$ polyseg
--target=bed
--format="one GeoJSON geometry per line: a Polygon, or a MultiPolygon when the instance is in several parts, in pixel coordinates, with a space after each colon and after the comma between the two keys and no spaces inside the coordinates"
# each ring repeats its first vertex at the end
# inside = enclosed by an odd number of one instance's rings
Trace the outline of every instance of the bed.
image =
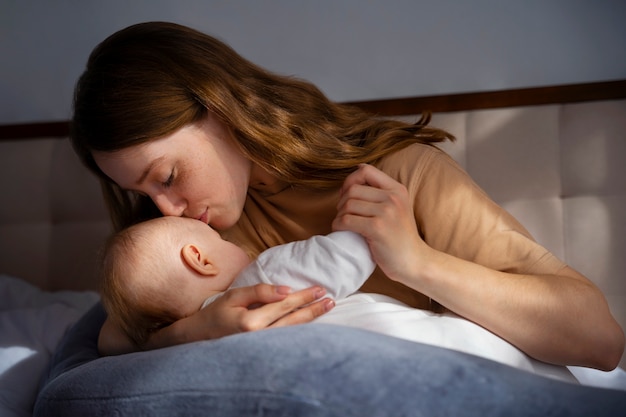
{"type": "MultiPolygon", "coordinates": [[[[626,415],[626,357],[612,373],[569,367],[573,380],[564,381],[523,370],[478,355],[385,337],[360,329],[340,327],[322,323],[244,335],[111,358],[98,358],[94,340],[105,315],[98,301],[93,263],[99,246],[111,230],[95,178],[80,165],[67,142],[67,121],[0,126],[0,181],[3,189],[0,215],[0,416],[90,415],[280,415],[291,416],[508,415],[626,415]],[[263,378],[252,380],[247,376],[262,374],[263,378]]],[[[592,279],[606,295],[614,316],[626,328],[626,167],[626,81],[607,82],[428,97],[420,97],[352,103],[383,116],[413,119],[423,110],[433,111],[432,124],[452,131],[459,141],[443,146],[497,202],[515,215],[544,246],[592,279]]]]}

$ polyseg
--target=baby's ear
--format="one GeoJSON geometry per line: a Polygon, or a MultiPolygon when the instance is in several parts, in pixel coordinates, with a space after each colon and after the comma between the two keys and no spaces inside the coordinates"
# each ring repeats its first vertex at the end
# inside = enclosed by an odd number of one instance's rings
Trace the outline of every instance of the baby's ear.
{"type": "Polygon", "coordinates": [[[202,251],[199,247],[193,244],[186,244],[181,250],[181,254],[184,261],[187,265],[199,274],[205,276],[214,276],[219,273],[219,269],[202,251]]]}

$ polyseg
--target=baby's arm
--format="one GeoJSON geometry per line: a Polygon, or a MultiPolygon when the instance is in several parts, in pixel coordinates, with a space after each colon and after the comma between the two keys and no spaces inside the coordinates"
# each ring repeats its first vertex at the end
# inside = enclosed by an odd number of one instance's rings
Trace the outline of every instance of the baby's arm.
{"type": "Polygon", "coordinates": [[[268,249],[261,254],[258,259],[243,271],[234,282],[233,286],[249,286],[261,282],[277,285],[288,285],[295,291],[317,285],[326,289],[328,296],[335,299],[341,299],[357,291],[370,276],[375,267],[369,248],[363,237],[356,233],[345,231],[341,231],[324,235],[314,236],[306,240],[293,242],[268,249]]]}

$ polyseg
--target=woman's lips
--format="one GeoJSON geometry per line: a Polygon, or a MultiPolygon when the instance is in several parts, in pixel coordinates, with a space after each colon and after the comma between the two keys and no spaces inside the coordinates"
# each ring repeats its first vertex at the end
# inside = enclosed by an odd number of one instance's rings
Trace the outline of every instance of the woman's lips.
{"type": "Polygon", "coordinates": [[[197,219],[206,224],[208,224],[208,211],[206,211],[197,219]]]}

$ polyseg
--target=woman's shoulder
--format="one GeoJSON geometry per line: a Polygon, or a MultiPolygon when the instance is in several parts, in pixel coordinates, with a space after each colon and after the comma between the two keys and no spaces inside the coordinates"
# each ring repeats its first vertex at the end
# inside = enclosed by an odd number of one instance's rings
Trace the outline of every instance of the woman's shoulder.
{"type": "Polygon", "coordinates": [[[434,144],[415,143],[382,157],[379,164],[381,167],[392,166],[400,167],[401,166],[414,167],[418,164],[447,163],[451,162],[454,164],[453,159],[444,151],[434,144]]]}
{"type": "Polygon", "coordinates": [[[389,154],[382,158],[375,164],[377,168],[393,178],[406,185],[411,182],[419,181],[425,172],[442,171],[450,171],[457,172],[462,170],[454,160],[445,152],[436,146],[430,144],[416,143],[389,154]]]}

